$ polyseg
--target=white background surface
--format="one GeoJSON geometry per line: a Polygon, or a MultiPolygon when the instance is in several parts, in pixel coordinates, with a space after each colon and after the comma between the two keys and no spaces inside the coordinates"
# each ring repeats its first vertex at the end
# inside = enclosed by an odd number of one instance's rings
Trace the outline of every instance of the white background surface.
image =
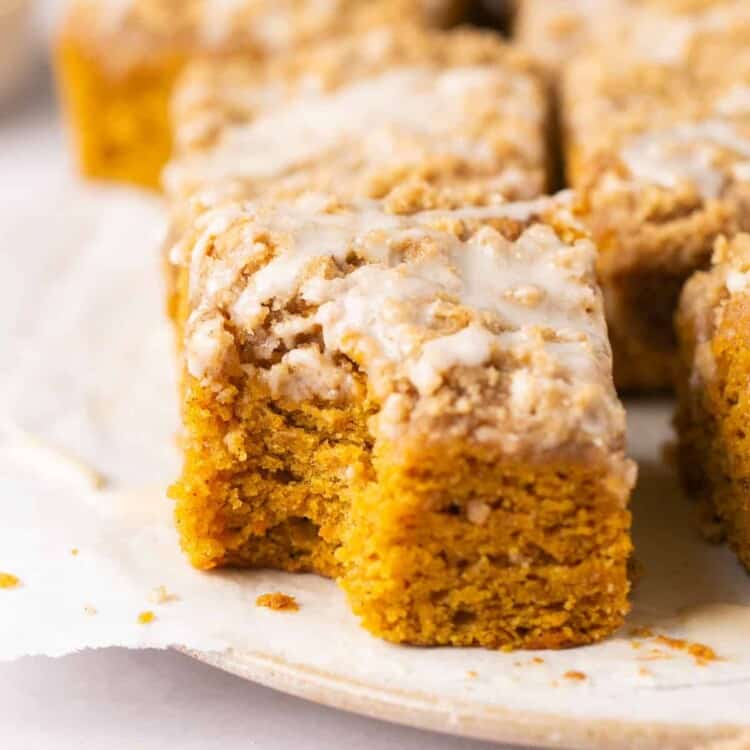
{"type": "MultiPolygon", "coordinates": [[[[341,748],[365,750],[428,748],[436,750],[481,750],[489,745],[410,730],[320,707],[238,679],[173,652],[108,649],[58,659],[26,658],[12,664],[0,664],[0,747],[4,750],[58,750],[95,748],[106,750],[160,750],[173,747],[188,750],[259,748],[265,750],[341,748]]],[[[13,198],[29,200],[48,172],[59,173],[60,163],[49,163],[50,148],[63,150],[47,69],[30,76],[21,96],[0,109],[0,174],[12,186],[13,198]]],[[[24,250],[3,245],[0,225],[0,250],[6,262],[13,262],[7,254],[24,250]]],[[[12,210],[8,201],[0,212],[12,210]]],[[[48,12],[52,2],[40,9],[48,12]]]]}

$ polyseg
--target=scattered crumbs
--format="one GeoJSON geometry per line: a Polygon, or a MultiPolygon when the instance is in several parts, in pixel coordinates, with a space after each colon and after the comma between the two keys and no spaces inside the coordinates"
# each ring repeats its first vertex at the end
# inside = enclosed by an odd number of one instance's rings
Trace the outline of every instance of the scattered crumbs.
{"type": "Polygon", "coordinates": [[[299,611],[299,606],[294,596],[289,595],[279,592],[267,593],[260,596],[256,599],[256,606],[263,607],[278,611],[299,611]]]}
{"type": "Polygon", "coordinates": [[[643,677],[649,677],[653,676],[653,672],[647,668],[645,667],[640,667],[638,671],[638,674],[643,677]]]}
{"type": "Polygon", "coordinates": [[[690,655],[699,666],[704,666],[711,662],[719,660],[716,652],[709,646],[699,643],[692,643],[682,639],[677,639],[662,635],[655,637],[655,641],[674,650],[680,651],[684,651],[690,655]]]}
{"type": "Polygon", "coordinates": [[[155,614],[151,611],[142,611],[138,616],[137,620],[138,624],[144,625],[152,623],[156,618],[155,614]]]}
{"type": "Polygon", "coordinates": [[[588,679],[587,675],[582,672],[574,670],[570,670],[563,675],[565,679],[573,681],[584,681],[588,679]]]}
{"type": "Polygon", "coordinates": [[[635,650],[642,648],[644,642],[635,640],[630,642],[631,643],[631,647],[635,650]]]}
{"type": "Polygon", "coordinates": [[[88,616],[93,616],[99,613],[98,612],[93,606],[92,606],[86,605],[83,609],[84,613],[88,616]]]}
{"type": "Polygon", "coordinates": [[[704,666],[709,663],[715,661],[719,658],[714,649],[707,645],[699,643],[691,643],[688,647],[688,653],[695,659],[697,664],[701,666],[704,666]]]}
{"type": "Polygon", "coordinates": [[[10,589],[17,588],[20,584],[20,579],[16,576],[12,574],[8,573],[4,573],[0,572],[0,589],[10,589]]]}
{"type": "Polygon", "coordinates": [[[652,629],[648,627],[644,626],[638,626],[640,627],[635,627],[630,630],[630,635],[636,638],[654,638],[654,633],[652,629]]]}
{"type": "Polygon", "coordinates": [[[540,657],[532,657],[528,661],[524,661],[518,660],[513,662],[513,666],[518,667],[522,667],[526,666],[543,664],[545,660],[540,657]]]}
{"type": "Polygon", "coordinates": [[[79,549],[77,548],[72,548],[71,551],[71,555],[74,556],[78,556],[79,552],[79,549]]]}
{"type": "Polygon", "coordinates": [[[478,673],[474,670],[468,670],[466,674],[468,678],[472,679],[476,679],[478,677],[478,673]]]}
{"type": "Polygon", "coordinates": [[[687,641],[662,635],[659,635],[654,638],[656,642],[675,650],[686,650],[688,645],[687,641]]]}
{"type": "Polygon", "coordinates": [[[160,585],[151,590],[148,597],[150,602],[156,604],[164,604],[169,602],[178,600],[177,596],[169,592],[164,585],[160,585]]]}

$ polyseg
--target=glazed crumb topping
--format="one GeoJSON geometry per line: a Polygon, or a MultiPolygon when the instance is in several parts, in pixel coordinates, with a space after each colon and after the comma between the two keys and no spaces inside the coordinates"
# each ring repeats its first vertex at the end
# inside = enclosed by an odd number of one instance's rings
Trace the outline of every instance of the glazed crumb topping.
{"type": "Polygon", "coordinates": [[[750,9],[745,0],[526,0],[522,6],[519,24],[519,36],[523,44],[548,65],[564,62],[577,52],[595,44],[604,49],[611,49],[612,45],[620,45],[620,51],[642,60],[666,63],[677,63],[684,59],[694,38],[704,32],[728,29],[735,23],[750,20],[750,9]]]}
{"type": "Polygon", "coordinates": [[[406,216],[388,214],[378,201],[363,201],[348,205],[320,196],[308,196],[295,202],[275,206],[240,203],[209,211],[197,220],[198,233],[173,249],[172,262],[189,264],[191,312],[185,331],[185,353],[189,374],[208,383],[223,383],[233,372],[244,371],[264,381],[275,398],[345,400],[361,385],[357,373],[365,373],[370,396],[381,406],[375,430],[390,439],[447,417],[453,428],[511,452],[532,446],[539,451],[557,448],[575,436],[600,448],[618,446],[624,433],[623,414],[611,387],[611,359],[601,302],[594,275],[595,250],[566,212],[567,197],[451,211],[428,211],[406,216]]]}
{"type": "MultiPolygon", "coordinates": [[[[523,73],[511,77],[501,68],[489,65],[458,67],[442,70],[422,66],[399,67],[330,92],[306,91],[288,104],[242,125],[226,125],[212,147],[184,157],[170,167],[165,180],[171,194],[189,192],[189,187],[224,183],[229,179],[242,180],[258,189],[267,182],[283,179],[304,186],[315,173],[310,164],[337,165],[338,184],[354,175],[364,183],[375,181],[375,164],[379,173],[398,171],[427,162],[451,159],[461,165],[454,168],[487,176],[501,193],[524,181],[532,184],[521,192],[539,194],[545,145],[542,135],[545,107],[536,81],[523,73]]],[[[194,128],[201,129],[200,121],[191,123],[194,128]]]]}
{"type": "Polygon", "coordinates": [[[710,270],[697,273],[690,279],[683,293],[681,308],[682,314],[692,319],[696,339],[693,352],[692,375],[694,386],[702,386],[713,381],[718,371],[712,347],[712,339],[721,319],[726,303],[736,295],[746,295],[750,289],[750,234],[740,233],[730,241],[721,236],[716,242],[710,270]]]}
{"type": "MultiPolygon", "coordinates": [[[[750,175],[750,127],[742,127],[731,122],[719,119],[711,119],[696,122],[680,123],[668,129],[643,133],[627,141],[620,152],[620,157],[627,170],[628,179],[674,190],[685,184],[693,186],[700,197],[707,200],[719,197],[733,181],[747,180],[750,175]]],[[[613,187],[618,183],[615,178],[609,185],[613,187]]]]}
{"type": "Polygon", "coordinates": [[[332,33],[400,21],[442,25],[457,18],[461,8],[461,0],[372,0],[365,2],[346,0],[75,0],[73,7],[74,16],[88,22],[79,29],[79,33],[93,32],[110,36],[121,32],[166,40],[179,40],[210,48],[241,40],[266,53],[288,50],[297,43],[316,39],[332,33]]]}
{"type": "MultiPolygon", "coordinates": [[[[625,48],[615,64],[610,51],[596,48],[578,58],[566,73],[564,87],[566,128],[575,166],[574,180],[582,187],[599,189],[603,194],[641,190],[646,186],[693,195],[695,201],[709,202],[726,194],[734,185],[746,183],[750,175],[750,51],[750,5],[743,20],[723,30],[718,22],[695,23],[689,44],[677,65],[640,59],[625,48]]],[[[731,15],[722,15],[720,6],[713,10],[724,24],[731,15]]]]}
{"type": "MultiPolygon", "coordinates": [[[[263,69],[241,60],[191,65],[176,91],[174,105],[178,157],[165,172],[165,186],[170,197],[181,199],[198,191],[249,198],[261,195],[287,198],[308,190],[381,198],[412,175],[434,184],[469,186],[477,193],[527,200],[544,192],[547,165],[546,134],[548,107],[539,76],[529,58],[483,32],[465,31],[447,34],[401,27],[349,36],[285,58],[263,69]]],[[[465,189],[462,202],[475,202],[465,189]]]]}

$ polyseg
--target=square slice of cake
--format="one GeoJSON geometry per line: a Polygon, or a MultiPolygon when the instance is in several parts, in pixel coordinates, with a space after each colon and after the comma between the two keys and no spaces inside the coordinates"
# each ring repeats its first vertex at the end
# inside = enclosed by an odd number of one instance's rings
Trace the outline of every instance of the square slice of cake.
{"type": "Polygon", "coordinates": [[[312,189],[351,197],[386,198],[393,210],[406,211],[455,204],[536,198],[547,189],[549,110],[540,74],[529,58],[490,33],[467,30],[444,32],[402,27],[352,35],[278,60],[261,69],[243,59],[190,65],[177,87],[173,109],[177,145],[175,161],[165,173],[165,186],[171,201],[181,201],[202,191],[214,203],[222,196],[288,198],[312,189]]]}
{"type": "Polygon", "coordinates": [[[397,643],[553,648],[597,641],[616,630],[628,609],[629,497],[636,469],[624,454],[625,420],[612,383],[610,350],[594,268],[596,250],[570,215],[564,198],[397,215],[381,201],[307,195],[285,203],[231,202],[198,215],[171,260],[186,267],[182,394],[184,469],[172,490],[183,549],[199,568],[232,565],[315,572],[337,578],[367,630],[397,643]]]}
{"type": "Polygon", "coordinates": [[[86,175],[133,182],[157,188],[161,169],[171,153],[172,140],[167,105],[174,81],[185,62],[196,57],[238,54],[257,61],[339,34],[394,23],[441,25],[457,20],[463,12],[464,0],[332,0],[312,3],[307,0],[93,0],[71,0],[57,39],[57,66],[61,95],[68,115],[81,169],[86,175]]]}
{"type": "Polygon", "coordinates": [[[718,240],[710,270],[696,273],[686,284],[681,298],[677,322],[680,345],[680,367],[678,381],[679,407],[676,422],[680,444],[679,458],[685,485],[690,494],[701,502],[708,512],[706,529],[713,535],[726,536],[743,563],[750,571],[750,398],[748,382],[750,372],[750,235],[740,234],[731,243],[724,239],[718,240]]]}
{"type": "Polygon", "coordinates": [[[568,66],[564,77],[562,111],[568,179],[579,195],[578,213],[599,246],[598,272],[603,289],[614,355],[615,380],[619,388],[641,390],[671,387],[677,358],[673,318],[682,285],[692,272],[707,265],[716,238],[750,226],[750,23],[730,22],[731,15],[714,14],[689,27],[691,33],[668,41],[673,47],[667,60],[661,59],[667,44],[660,45],[657,58],[628,47],[596,47],[568,66]]]}

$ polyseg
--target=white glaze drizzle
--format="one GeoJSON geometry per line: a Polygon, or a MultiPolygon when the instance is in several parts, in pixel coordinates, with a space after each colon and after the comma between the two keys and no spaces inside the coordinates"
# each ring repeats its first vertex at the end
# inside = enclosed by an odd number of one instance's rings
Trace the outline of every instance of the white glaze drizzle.
{"type": "Polygon", "coordinates": [[[483,112],[499,123],[512,120],[518,123],[517,129],[504,131],[504,136],[520,157],[536,165],[543,162],[541,138],[528,136],[528,130],[538,129],[544,114],[535,83],[526,75],[507,76],[507,71],[491,66],[470,66],[441,70],[415,66],[396,68],[330,92],[321,92],[313,88],[303,91],[288,104],[242,125],[224,127],[218,142],[205,152],[182,158],[169,167],[164,175],[168,193],[179,193],[182,185],[217,183],[227,179],[263,180],[276,179],[312,163],[319,164],[349,150],[356,151],[362,161],[368,164],[403,163],[429,155],[450,154],[478,164],[491,162],[495,153],[491,141],[466,135],[465,122],[472,119],[472,109],[481,106],[483,112]],[[504,95],[496,95],[500,85],[504,95]]]}
{"type": "Polygon", "coordinates": [[[324,197],[310,196],[294,203],[274,207],[254,205],[210,211],[201,221],[204,228],[191,258],[193,312],[186,327],[185,351],[190,374],[209,381],[219,375],[233,342],[224,321],[246,332],[260,362],[280,347],[291,347],[278,366],[257,369],[274,392],[301,399],[313,393],[326,400],[346,395],[351,384],[332,363],[335,356],[344,354],[367,373],[370,388],[383,405],[381,421],[398,420],[400,396],[393,384],[408,381],[424,399],[432,396],[455,368],[476,368],[509,355],[514,362],[508,407],[520,417],[531,418],[552,392],[572,403],[580,399],[585,427],[593,433],[623,419],[611,393],[610,356],[600,298],[594,282],[595,248],[585,239],[566,245],[549,225],[532,222],[514,243],[487,225],[463,239],[440,227],[457,221],[509,217],[527,219],[552,205],[550,200],[453,211],[435,211],[409,216],[387,215],[378,202],[364,201],[345,209],[328,209],[324,197]],[[231,226],[231,250],[208,254],[218,227],[231,226]],[[303,355],[293,355],[295,335],[320,331],[322,344],[305,345],[303,355]],[[286,306],[295,299],[306,304],[307,314],[290,313],[286,306]],[[242,268],[266,258],[259,269],[246,278],[242,268]],[[346,273],[336,271],[356,257],[359,262],[346,273]]]}

